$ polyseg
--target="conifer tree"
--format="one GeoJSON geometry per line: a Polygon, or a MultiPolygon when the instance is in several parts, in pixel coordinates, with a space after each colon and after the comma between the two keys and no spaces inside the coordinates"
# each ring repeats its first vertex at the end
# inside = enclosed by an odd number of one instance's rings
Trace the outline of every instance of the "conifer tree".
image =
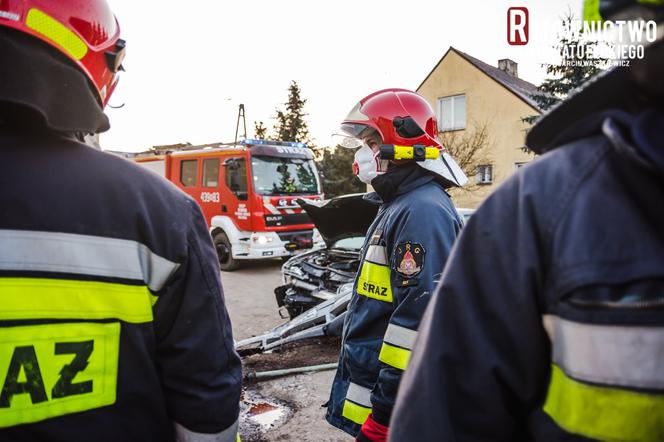
{"type": "Polygon", "coordinates": [[[286,141],[304,142],[311,146],[311,141],[307,123],[305,119],[307,115],[303,110],[307,100],[302,98],[300,89],[298,84],[293,80],[288,89],[288,100],[285,104],[285,110],[276,109],[276,123],[274,127],[275,138],[279,140],[286,141]]]}

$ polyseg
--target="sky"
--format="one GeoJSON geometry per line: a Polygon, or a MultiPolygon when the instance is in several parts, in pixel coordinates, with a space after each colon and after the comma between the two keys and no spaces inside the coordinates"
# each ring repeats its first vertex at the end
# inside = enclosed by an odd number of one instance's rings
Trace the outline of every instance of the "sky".
{"type": "Polygon", "coordinates": [[[509,58],[517,62],[519,77],[538,85],[546,76],[542,63],[555,63],[556,55],[551,46],[555,42],[548,30],[569,10],[579,16],[582,0],[477,0],[461,1],[439,0],[343,0],[327,1],[283,0],[248,0],[236,1],[108,0],[120,24],[122,37],[127,41],[126,69],[109,103],[119,109],[105,108],[111,122],[111,130],[101,135],[101,148],[124,151],[144,151],[156,144],[233,142],[239,103],[245,105],[248,137],[254,137],[254,121],[262,121],[271,130],[274,124],[275,108],[283,108],[292,79],[297,82],[306,101],[305,110],[311,135],[318,146],[332,145],[331,136],[351,108],[363,97],[376,90],[393,87],[415,90],[451,46],[495,66],[499,58],[509,58]],[[521,47],[507,44],[507,9],[514,6],[527,7],[529,12],[529,43],[521,47]]]}

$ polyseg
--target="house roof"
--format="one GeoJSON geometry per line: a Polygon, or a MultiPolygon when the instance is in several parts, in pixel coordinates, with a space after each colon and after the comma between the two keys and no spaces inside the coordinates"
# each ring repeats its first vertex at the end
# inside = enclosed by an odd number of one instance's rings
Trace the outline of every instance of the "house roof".
{"type": "Polygon", "coordinates": [[[544,94],[536,88],[537,86],[529,82],[514,76],[465,53],[451,46],[432,70],[417,88],[418,91],[422,86],[450,52],[453,51],[514,94],[539,112],[543,112],[536,101],[530,96],[544,94]]]}

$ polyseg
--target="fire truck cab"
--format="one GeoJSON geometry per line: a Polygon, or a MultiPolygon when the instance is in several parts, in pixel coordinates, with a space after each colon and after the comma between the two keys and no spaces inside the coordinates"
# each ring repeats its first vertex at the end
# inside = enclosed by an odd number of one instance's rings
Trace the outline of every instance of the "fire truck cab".
{"type": "Polygon", "coordinates": [[[260,140],[246,140],[240,143],[229,145],[218,144],[190,147],[160,155],[139,155],[134,160],[164,176],[197,201],[203,211],[219,256],[221,268],[227,271],[236,269],[242,260],[287,257],[304,250],[324,246],[323,240],[306,214],[295,201],[299,198],[310,200],[322,200],[320,181],[311,150],[302,143],[260,140]]]}

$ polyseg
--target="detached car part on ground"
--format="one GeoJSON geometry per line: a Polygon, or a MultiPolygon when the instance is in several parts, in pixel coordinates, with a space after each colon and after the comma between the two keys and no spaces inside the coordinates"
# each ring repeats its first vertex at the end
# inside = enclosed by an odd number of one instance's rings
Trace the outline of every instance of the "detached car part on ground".
{"type": "Polygon", "coordinates": [[[353,284],[349,283],[341,287],[337,295],[330,299],[321,303],[290,321],[274,328],[265,334],[240,341],[236,343],[236,349],[240,356],[245,356],[256,353],[272,350],[286,344],[299,340],[325,336],[340,336],[347,307],[351,297],[353,284]]]}

